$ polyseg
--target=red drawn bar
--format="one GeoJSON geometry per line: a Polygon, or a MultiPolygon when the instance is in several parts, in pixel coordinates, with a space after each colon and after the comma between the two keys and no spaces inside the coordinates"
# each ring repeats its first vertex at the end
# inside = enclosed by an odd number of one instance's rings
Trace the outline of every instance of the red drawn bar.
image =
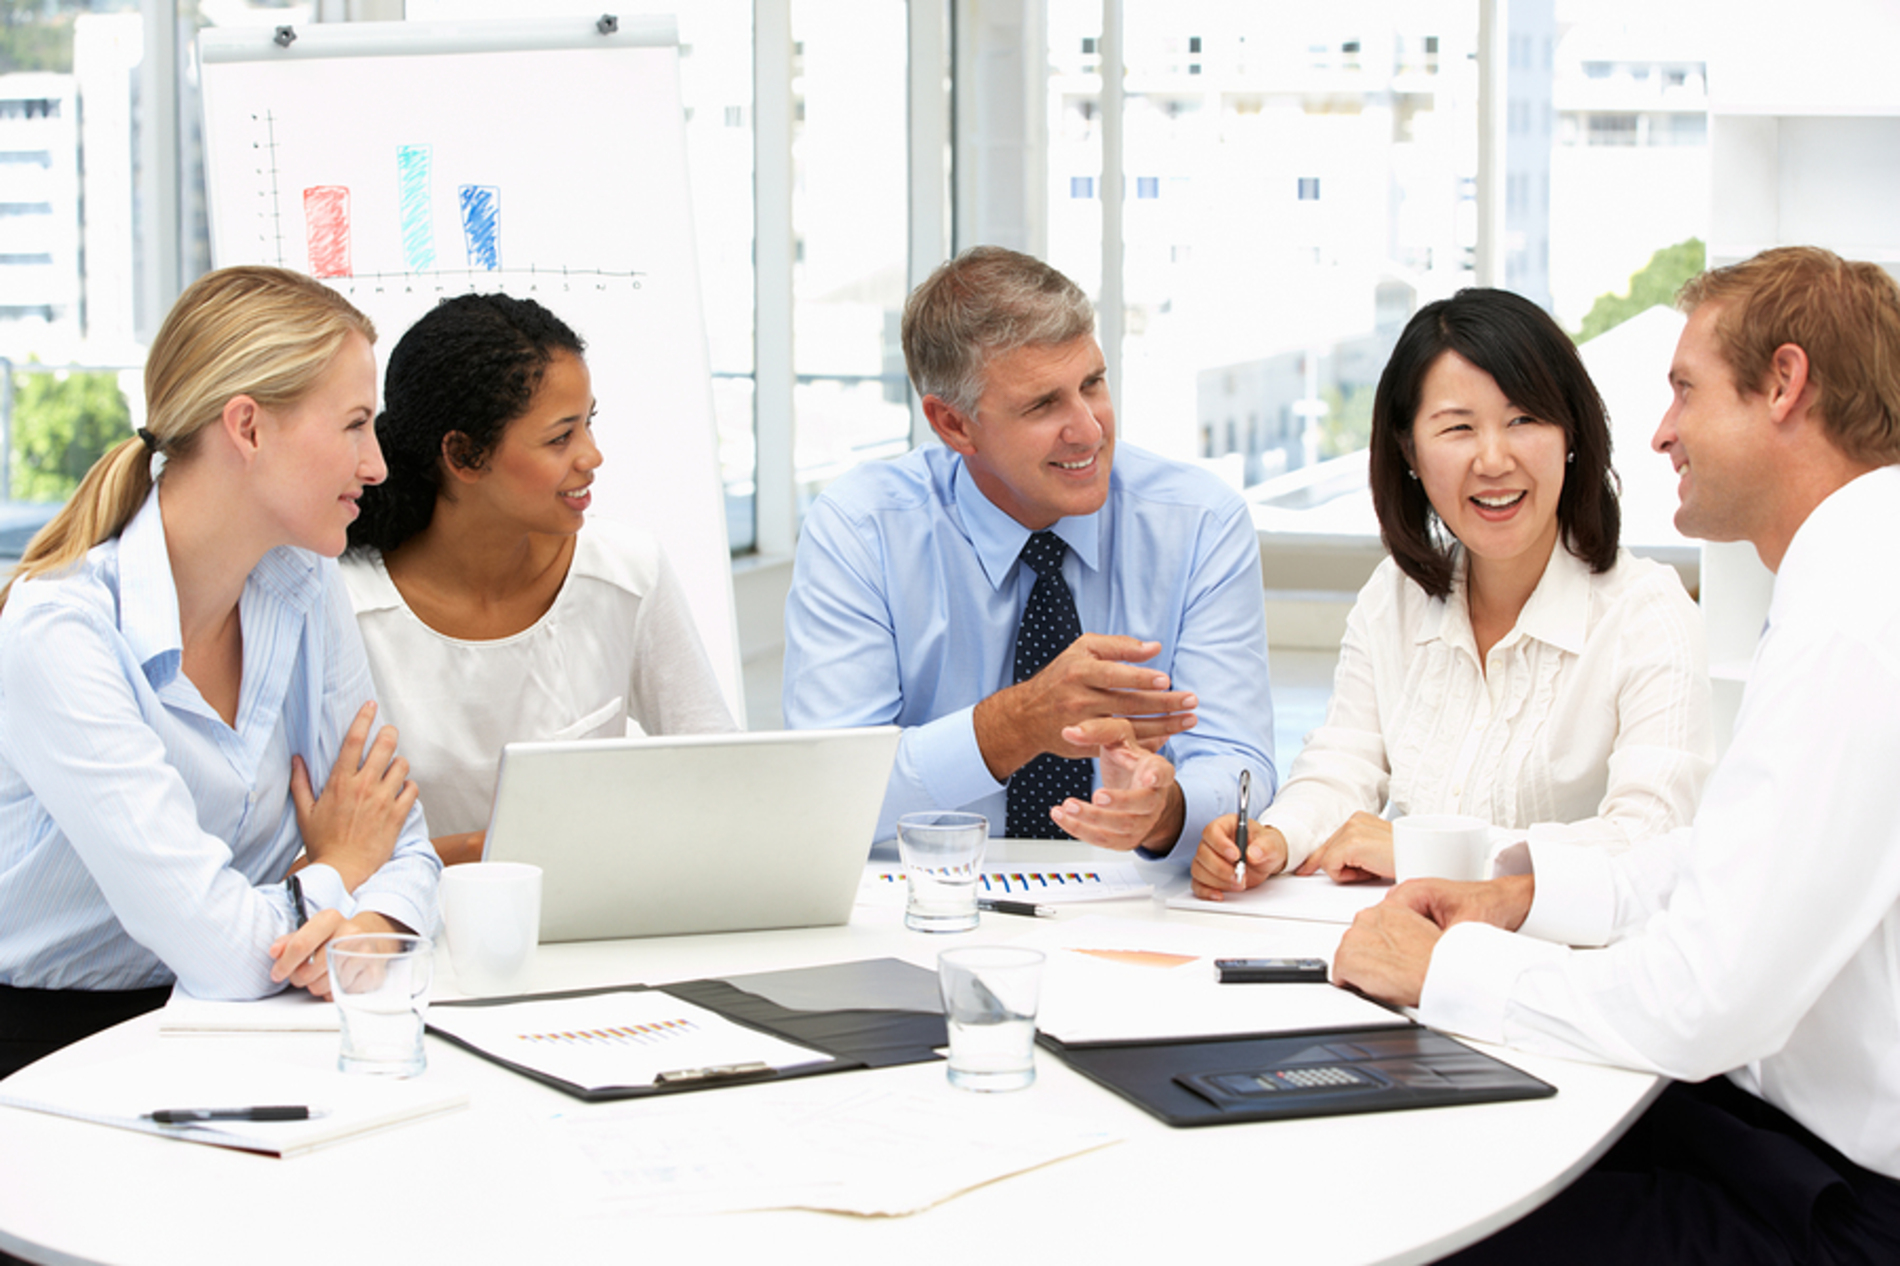
{"type": "Polygon", "coordinates": [[[313,276],[323,278],[351,276],[349,190],[346,186],[319,186],[304,190],[304,205],[310,269],[313,276]]]}

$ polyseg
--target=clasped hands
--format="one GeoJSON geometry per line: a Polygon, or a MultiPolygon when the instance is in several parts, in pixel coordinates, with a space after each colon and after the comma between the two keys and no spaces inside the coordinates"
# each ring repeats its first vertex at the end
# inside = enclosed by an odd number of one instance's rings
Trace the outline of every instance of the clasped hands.
{"type": "Polygon", "coordinates": [[[977,705],[973,720],[977,742],[993,777],[1002,782],[1044,751],[1072,759],[1099,760],[1102,782],[1087,802],[1071,798],[1051,810],[1053,820],[1076,839],[1123,852],[1145,845],[1163,852],[1175,842],[1185,818],[1185,803],[1170,762],[1157,751],[1172,736],[1194,727],[1197,699],[1192,693],[1171,690],[1167,675],[1139,665],[1160,652],[1160,643],[1116,635],[1084,634],[1030,679],[996,693],[977,705]]]}
{"type": "MultiPolygon", "coordinates": [[[[392,857],[402,827],[418,797],[417,785],[408,778],[408,762],[396,754],[398,736],[394,727],[384,726],[370,739],[377,705],[365,702],[345,735],[330,776],[318,796],[301,756],[292,756],[291,790],[305,854],[294,870],[319,861],[335,869],[351,892],[392,857]]],[[[380,914],[370,911],[347,920],[337,909],[319,910],[300,928],[274,940],[267,950],[274,963],[270,977],[326,999],[330,996],[326,949],[335,937],[364,932],[406,932],[411,930],[380,914]]]]}

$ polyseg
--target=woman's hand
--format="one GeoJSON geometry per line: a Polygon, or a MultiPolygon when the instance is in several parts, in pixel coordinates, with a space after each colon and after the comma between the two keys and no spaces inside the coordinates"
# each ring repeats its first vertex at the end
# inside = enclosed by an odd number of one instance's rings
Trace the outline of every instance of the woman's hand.
{"type": "Polygon", "coordinates": [[[431,842],[444,866],[481,861],[484,851],[485,831],[474,831],[433,837],[431,842]]]}
{"type": "Polygon", "coordinates": [[[377,705],[365,702],[346,734],[334,768],[321,796],[314,794],[310,777],[300,756],[292,756],[291,788],[299,828],[309,862],[331,865],[341,875],[348,890],[353,891],[393,855],[399,832],[419,794],[415,783],[408,779],[408,762],[396,755],[397,731],[384,725],[371,743],[369,737],[377,705]]]}
{"type": "Polygon", "coordinates": [[[339,937],[363,933],[407,933],[409,929],[382,914],[369,912],[347,920],[335,909],[325,909],[311,917],[301,928],[274,941],[268,951],[274,962],[270,979],[307,990],[316,997],[327,999],[331,996],[326,951],[330,943],[339,937]]]}
{"type": "Polygon", "coordinates": [[[1225,893],[1243,891],[1257,886],[1282,869],[1287,857],[1287,843],[1281,831],[1260,823],[1251,823],[1248,834],[1245,883],[1235,882],[1235,870],[1241,854],[1236,839],[1237,815],[1230,814],[1214,820],[1205,829],[1190,871],[1193,893],[1202,899],[1220,901],[1225,893]]]}
{"type": "Polygon", "coordinates": [[[1337,883],[1355,883],[1394,876],[1392,829],[1390,821],[1364,811],[1354,813],[1324,844],[1305,859],[1295,872],[1302,875],[1323,871],[1337,883]]]}

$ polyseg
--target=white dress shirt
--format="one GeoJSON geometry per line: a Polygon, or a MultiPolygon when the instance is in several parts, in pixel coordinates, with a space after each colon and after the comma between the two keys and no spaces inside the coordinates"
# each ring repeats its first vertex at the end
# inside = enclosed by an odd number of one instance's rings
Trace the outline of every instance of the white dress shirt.
{"type": "Polygon", "coordinates": [[[1388,558],[1364,587],[1349,615],[1326,723],[1309,735],[1279,795],[1261,818],[1287,837],[1291,870],[1356,812],[1468,814],[1491,822],[1504,869],[1523,869],[1517,842],[1589,846],[1612,853],[1689,821],[1713,758],[1703,621],[1672,568],[1620,552],[1610,572],[1596,574],[1559,544],[1512,630],[1490,650],[1481,668],[1460,564],[1448,599],[1432,599],[1388,558]]]}
{"type": "MultiPolygon", "coordinates": [[[[201,998],[254,998],[277,992],[266,947],[295,926],[282,878],[303,847],[289,790],[290,758],[301,754],[319,794],[333,767],[346,731],[374,689],[335,563],[288,546],[268,553],[248,577],[240,599],[244,666],[235,727],[226,724],[183,673],[180,615],[156,493],[117,537],[95,547],[72,570],[15,584],[0,620],[0,984],[47,989],[125,990],[180,982],[201,998]]],[[[332,867],[311,864],[299,874],[309,908],[381,913],[424,934],[435,930],[438,865],[419,806],[408,815],[392,859],[350,894],[332,867]]]]}
{"type": "Polygon", "coordinates": [[[387,719],[397,726],[433,831],[442,835],[484,830],[488,825],[501,749],[507,742],[623,737],[631,720],[649,734],[725,732],[736,728],[701,644],[687,600],[657,541],[638,527],[591,518],[578,536],[569,571],[552,606],[534,625],[511,637],[476,641],[451,638],[427,626],[407,607],[376,550],[351,551],[342,566],[387,719]]]}
{"type": "Polygon", "coordinates": [[[1433,954],[1419,1012],[1427,1023],[1491,1041],[1701,1080],[1726,1071],[1739,1086],[1770,1101],[1858,1164],[1900,1179],[1900,554],[1900,467],[1865,474],[1824,501],[1798,530],[1782,562],[1730,745],[1690,827],[1619,857],[1531,847],[1537,891],[1524,936],[1470,923],[1450,928],[1433,954]],[[1533,935],[1608,948],[1575,950],[1533,935]]]}

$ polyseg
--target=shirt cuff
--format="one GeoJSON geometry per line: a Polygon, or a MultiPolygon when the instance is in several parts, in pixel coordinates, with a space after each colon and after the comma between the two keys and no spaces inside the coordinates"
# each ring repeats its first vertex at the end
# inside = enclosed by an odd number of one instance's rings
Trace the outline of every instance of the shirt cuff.
{"type": "Polygon", "coordinates": [[[303,893],[306,913],[311,914],[323,909],[336,909],[348,919],[356,913],[356,904],[340,875],[334,868],[322,863],[311,863],[296,874],[303,893]]]}
{"type": "Polygon", "coordinates": [[[1608,944],[1613,930],[1614,898],[1610,856],[1599,848],[1534,841],[1528,846],[1535,882],[1533,902],[1520,931],[1527,936],[1561,945],[1600,946],[1608,944]]]}
{"type": "Polygon", "coordinates": [[[973,705],[911,729],[907,734],[908,760],[935,805],[966,805],[997,793],[1005,787],[992,776],[974,735],[973,705]]]}
{"type": "Polygon", "coordinates": [[[1513,984],[1525,970],[1569,953],[1565,948],[1519,936],[1484,923],[1461,923],[1447,930],[1434,948],[1417,1011],[1418,1018],[1429,1027],[1452,1031],[1479,1040],[1501,1045],[1505,1040],[1505,1019],[1513,984]]]}

